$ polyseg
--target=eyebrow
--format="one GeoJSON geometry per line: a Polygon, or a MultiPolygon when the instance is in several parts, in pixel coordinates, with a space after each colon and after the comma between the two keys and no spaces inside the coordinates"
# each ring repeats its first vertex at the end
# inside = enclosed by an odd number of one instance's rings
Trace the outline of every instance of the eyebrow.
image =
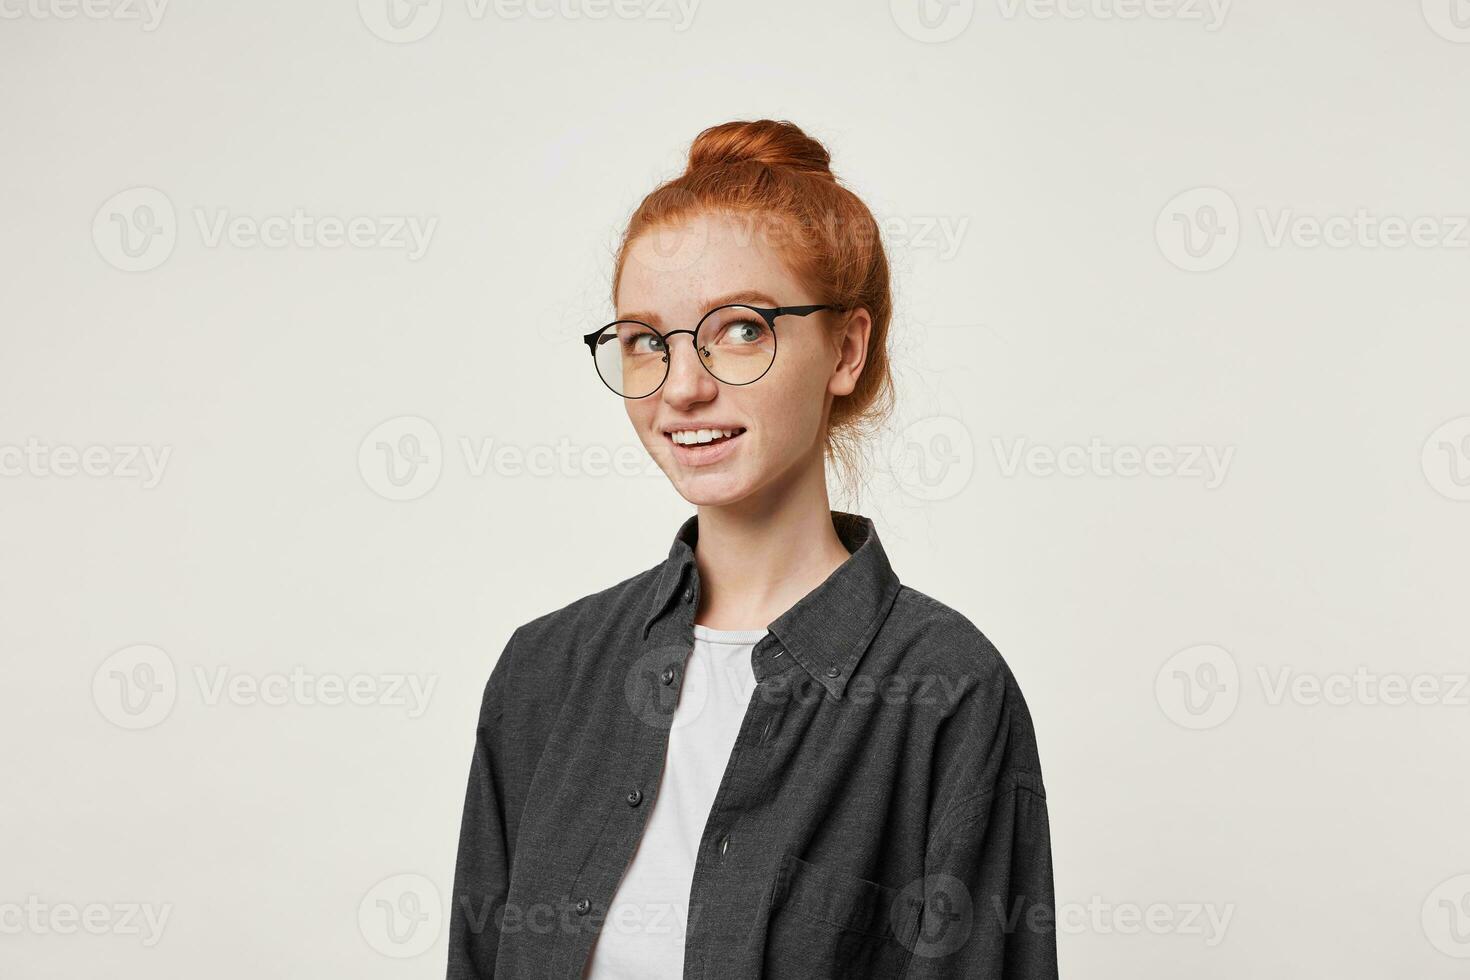
{"type": "MultiPolygon", "coordinates": [[[[705,300],[702,309],[707,312],[721,306],[738,303],[749,303],[772,307],[779,305],[768,295],[758,290],[739,290],[725,295],[705,300]]],[[[617,320],[638,320],[662,327],[663,322],[657,313],[640,311],[617,314],[617,320]]]]}

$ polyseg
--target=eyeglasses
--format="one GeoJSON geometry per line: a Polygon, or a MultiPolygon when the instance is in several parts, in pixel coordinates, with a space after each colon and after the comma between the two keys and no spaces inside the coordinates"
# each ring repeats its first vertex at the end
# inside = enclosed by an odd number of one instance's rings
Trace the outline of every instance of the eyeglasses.
{"type": "Polygon", "coordinates": [[[693,330],[676,330],[665,333],[639,320],[617,320],[582,337],[590,350],[599,377],[609,389],[625,398],[643,398],[655,392],[668,377],[670,360],[669,338],[679,334],[690,334],[701,364],[717,380],[730,385],[748,385],[763,376],[773,364],[777,345],[775,319],[781,315],[806,316],[822,310],[840,310],[844,308],[827,304],[766,308],[731,303],[708,311],[693,330]]]}

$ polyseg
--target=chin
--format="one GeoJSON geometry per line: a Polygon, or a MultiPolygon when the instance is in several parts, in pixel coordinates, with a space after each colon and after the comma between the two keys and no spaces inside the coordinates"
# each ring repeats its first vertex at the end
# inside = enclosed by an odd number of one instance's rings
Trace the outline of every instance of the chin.
{"type": "Polygon", "coordinates": [[[713,475],[707,477],[696,475],[673,480],[674,487],[681,497],[692,505],[711,507],[724,506],[736,503],[748,496],[752,490],[745,481],[723,474],[713,475]]]}

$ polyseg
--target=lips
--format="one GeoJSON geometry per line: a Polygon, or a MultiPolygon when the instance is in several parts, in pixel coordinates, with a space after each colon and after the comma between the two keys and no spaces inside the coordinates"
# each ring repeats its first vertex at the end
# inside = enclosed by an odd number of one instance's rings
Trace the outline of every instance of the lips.
{"type": "Polygon", "coordinates": [[[665,436],[677,445],[690,446],[710,445],[736,438],[745,431],[745,427],[736,425],[711,425],[696,427],[692,426],[675,428],[664,432],[665,436]]]}
{"type": "Polygon", "coordinates": [[[738,426],[727,430],[694,430],[690,436],[675,430],[684,439],[702,438],[703,442],[682,443],[674,440],[675,433],[665,433],[665,437],[671,441],[674,458],[682,464],[689,466],[699,466],[716,463],[732,454],[738,446],[746,430],[738,426]],[[730,431],[732,435],[724,435],[723,431],[730,431]]]}

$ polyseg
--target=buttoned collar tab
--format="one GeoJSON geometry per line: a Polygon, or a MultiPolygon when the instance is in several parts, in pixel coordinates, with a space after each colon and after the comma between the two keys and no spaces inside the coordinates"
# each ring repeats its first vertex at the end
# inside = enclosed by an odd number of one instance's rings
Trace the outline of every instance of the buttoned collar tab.
{"type": "MultiPolygon", "coordinates": [[[[848,558],[824,581],[769,625],[769,631],[800,665],[836,699],[841,699],[848,683],[898,595],[899,581],[887,558],[872,520],[864,516],[836,510],[831,511],[834,528],[850,553],[848,558]]],[[[698,514],[686,519],[676,533],[667,557],[659,570],[642,631],[645,640],[655,622],[675,599],[693,604],[698,598],[698,570],[693,556],[698,534],[698,514]]]]}

